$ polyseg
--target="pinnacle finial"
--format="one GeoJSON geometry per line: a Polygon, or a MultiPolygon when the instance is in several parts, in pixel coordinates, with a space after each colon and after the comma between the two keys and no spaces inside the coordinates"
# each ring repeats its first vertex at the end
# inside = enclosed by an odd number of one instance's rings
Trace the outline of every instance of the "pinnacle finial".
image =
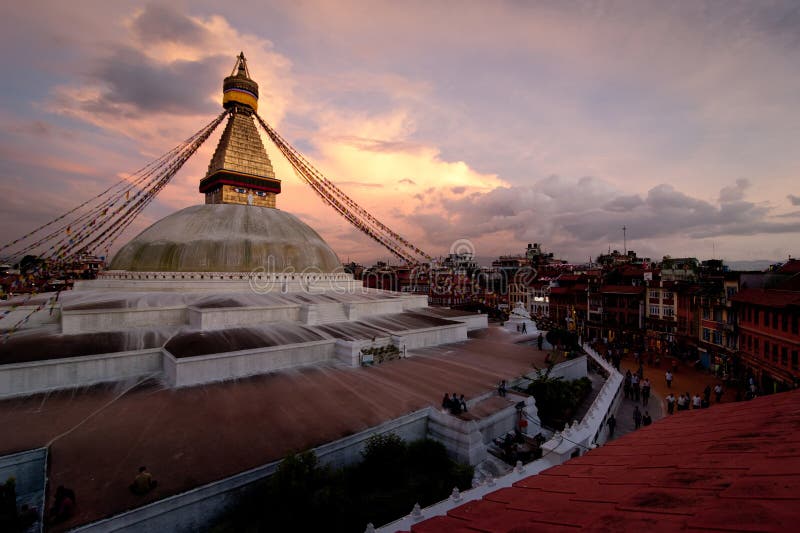
{"type": "Polygon", "coordinates": [[[243,51],[240,51],[231,74],[223,82],[223,106],[227,108],[235,104],[241,104],[255,111],[257,109],[258,89],[257,83],[251,79],[243,51]]]}

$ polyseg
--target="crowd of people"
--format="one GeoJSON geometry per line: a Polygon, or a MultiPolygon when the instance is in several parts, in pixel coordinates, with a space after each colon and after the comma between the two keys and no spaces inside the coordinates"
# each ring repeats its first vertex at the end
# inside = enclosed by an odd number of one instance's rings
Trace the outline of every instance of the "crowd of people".
{"type": "Polygon", "coordinates": [[[467,411],[467,406],[465,398],[463,394],[459,396],[454,392],[451,398],[448,393],[445,393],[442,402],[442,408],[451,414],[457,415],[467,411]]]}
{"type": "Polygon", "coordinates": [[[651,383],[649,379],[643,375],[643,370],[641,364],[639,369],[635,374],[628,370],[626,372],[623,383],[623,390],[624,398],[639,402],[646,407],[649,402],[651,394],[651,383]]]}

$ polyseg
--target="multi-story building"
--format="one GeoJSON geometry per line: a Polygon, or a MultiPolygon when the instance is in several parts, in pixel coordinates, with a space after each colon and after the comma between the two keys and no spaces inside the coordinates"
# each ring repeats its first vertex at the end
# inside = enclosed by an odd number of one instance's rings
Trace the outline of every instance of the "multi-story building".
{"type": "Polygon", "coordinates": [[[698,336],[698,356],[703,366],[712,369],[720,375],[728,374],[732,371],[733,358],[737,350],[737,327],[736,314],[732,307],[730,299],[738,290],[738,281],[739,277],[737,273],[727,273],[723,280],[716,277],[710,278],[699,290],[699,310],[700,318],[698,336]]]}
{"type": "Polygon", "coordinates": [[[678,299],[676,293],[679,286],[675,281],[663,279],[658,271],[653,273],[653,279],[647,281],[644,308],[646,319],[646,349],[658,353],[665,354],[672,353],[676,340],[678,320],[678,299]]]}
{"type": "Polygon", "coordinates": [[[763,392],[773,392],[796,387],[800,381],[800,365],[797,360],[800,346],[800,260],[790,260],[775,275],[764,274],[765,286],[760,288],[742,286],[740,290],[729,298],[738,318],[739,342],[738,355],[745,375],[752,376],[763,392]]]}

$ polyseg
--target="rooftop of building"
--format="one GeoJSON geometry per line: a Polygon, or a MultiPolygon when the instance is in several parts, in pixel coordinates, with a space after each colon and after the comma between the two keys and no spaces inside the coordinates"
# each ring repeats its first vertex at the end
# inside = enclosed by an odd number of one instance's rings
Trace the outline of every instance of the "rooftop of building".
{"type": "Polygon", "coordinates": [[[730,298],[733,302],[745,303],[767,307],[796,307],[800,306],[800,291],[781,290],[773,289],[749,288],[741,290],[730,298]]]}
{"type": "Polygon", "coordinates": [[[574,531],[576,527],[588,531],[671,531],[686,530],[745,531],[793,531],[800,519],[800,390],[758,398],[752,401],[715,405],[713,409],[684,412],[668,417],[558,466],[450,510],[447,515],[434,517],[414,525],[412,533],[574,531]]]}
{"type": "Polygon", "coordinates": [[[314,365],[250,378],[172,390],[154,381],[120,383],[0,401],[0,424],[8,429],[0,440],[0,455],[50,445],[49,487],[63,484],[75,490],[79,504],[75,518],[56,529],[61,530],[108,516],[280,459],[292,451],[304,450],[350,435],[428,406],[438,406],[445,391],[463,394],[468,400],[494,389],[500,379],[509,379],[531,370],[531,363],[543,368],[546,354],[526,345],[513,344],[519,336],[497,327],[475,332],[467,342],[409,351],[409,357],[370,367],[347,368],[331,365],[314,365]],[[146,496],[135,496],[127,489],[138,467],[145,464],[158,481],[158,487],[146,496]]]}

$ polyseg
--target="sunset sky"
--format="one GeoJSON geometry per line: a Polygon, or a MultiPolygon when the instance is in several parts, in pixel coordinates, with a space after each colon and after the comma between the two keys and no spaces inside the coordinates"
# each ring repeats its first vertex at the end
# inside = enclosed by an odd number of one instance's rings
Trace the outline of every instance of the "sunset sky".
{"type": "MultiPolygon", "coordinates": [[[[779,259],[800,254],[800,4],[796,1],[632,1],[609,2],[349,1],[105,2],[30,1],[5,8],[0,23],[0,199],[0,242],[5,243],[91,196],[194,133],[221,111],[221,84],[241,50],[261,91],[259,112],[334,182],[391,227],[432,255],[446,254],[455,239],[471,239],[481,257],[521,252],[527,242],[539,242],[565,260],[581,261],[622,244],[622,225],[627,226],[628,248],[657,259],[665,254],[734,260],[779,259]]],[[[344,260],[371,261],[389,256],[318,200],[271,145],[266,146],[284,188],[277,204],[314,226],[344,260]]],[[[197,190],[217,141],[216,134],[162,193],[120,243],[171,211],[204,201],[197,190]]]]}

